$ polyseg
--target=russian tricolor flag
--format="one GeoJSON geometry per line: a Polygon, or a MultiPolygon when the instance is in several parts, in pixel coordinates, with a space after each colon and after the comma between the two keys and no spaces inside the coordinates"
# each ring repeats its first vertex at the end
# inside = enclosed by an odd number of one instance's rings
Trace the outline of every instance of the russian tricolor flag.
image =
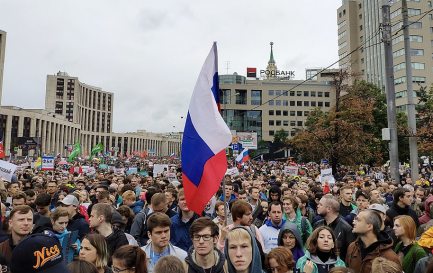
{"type": "Polygon", "coordinates": [[[247,161],[251,158],[249,156],[249,152],[247,148],[245,148],[236,158],[236,160],[238,163],[242,163],[247,161]]]}
{"type": "Polygon", "coordinates": [[[231,132],[221,116],[219,109],[219,93],[217,49],[215,42],[203,66],[194,89],[190,103],[183,136],[181,157],[182,165],[182,174],[185,196],[189,209],[200,215],[203,211],[205,206],[211,198],[217,191],[223,178],[227,168],[227,162],[225,150],[232,140],[231,132]]]}

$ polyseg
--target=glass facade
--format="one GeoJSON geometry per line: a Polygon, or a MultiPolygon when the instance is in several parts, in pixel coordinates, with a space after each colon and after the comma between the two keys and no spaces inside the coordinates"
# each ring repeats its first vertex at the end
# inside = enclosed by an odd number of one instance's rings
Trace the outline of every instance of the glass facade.
{"type": "Polygon", "coordinates": [[[251,90],[251,104],[254,105],[261,105],[262,101],[262,91],[260,90],[251,90]]]}
{"type": "Polygon", "coordinates": [[[258,139],[262,139],[262,112],[258,110],[246,111],[248,110],[237,110],[230,109],[226,110],[222,110],[222,114],[223,118],[231,130],[235,130],[241,132],[252,131],[257,133],[258,139]]]}

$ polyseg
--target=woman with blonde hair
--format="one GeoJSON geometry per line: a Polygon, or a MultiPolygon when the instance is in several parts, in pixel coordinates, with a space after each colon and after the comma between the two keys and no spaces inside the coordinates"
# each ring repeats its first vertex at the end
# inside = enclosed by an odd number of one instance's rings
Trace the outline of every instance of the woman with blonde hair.
{"type": "Polygon", "coordinates": [[[427,255],[423,248],[415,241],[416,237],[416,225],[412,217],[405,215],[401,215],[394,218],[394,226],[393,228],[395,235],[399,240],[394,250],[400,258],[403,269],[405,273],[412,273],[414,272],[417,261],[427,256],[427,255]]]}
{"type": "Polygon", "coordinates": [[[279,247],[275,248],[270,251],[266,258],[266,263],[270,271],[270,272],[287,273],[292,273],[294,268],[295,262],[294,264],[293,256],[291,252],[288,248],[279,246],[281,247],[279,247]]]}
{"type": "Polygon", "coordinates": [[[399,265],[394,262],[382,257],[378,257],[373,260],[372,264],[371,273],[401,273],[401,270],[399,265]]]}
{"type": "Polygon", "coordinates": [[[105,237],[99,234],[89,234],[84,237],[81,243],[81,249],[79,255],[79,259],[89,262],[95,265],[98,270],[98,273],[112,273],[111,269],[107,266],[109,259],[109,253],[105,237]]]}

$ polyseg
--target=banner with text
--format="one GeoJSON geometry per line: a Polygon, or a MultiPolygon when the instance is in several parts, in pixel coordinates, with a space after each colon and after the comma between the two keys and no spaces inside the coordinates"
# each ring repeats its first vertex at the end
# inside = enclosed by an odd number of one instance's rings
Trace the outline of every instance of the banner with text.
{"type": "Polygon", "coordinates": [[[6,161],[0,160],[0,177],[10,182],[11,182],[12,176],[16,170],[17,166],[6,161]]]}

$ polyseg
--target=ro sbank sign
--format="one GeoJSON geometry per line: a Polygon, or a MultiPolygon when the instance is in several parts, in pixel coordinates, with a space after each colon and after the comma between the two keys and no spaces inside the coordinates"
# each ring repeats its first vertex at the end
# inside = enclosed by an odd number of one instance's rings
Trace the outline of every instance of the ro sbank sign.
{"type": "Polygon", "coordinates": [[[260,70],[260,75],[263,76],[271,77],[284,78],[294,78],[295,76],[295,71],[291,71],[275,70],[260,70]]]}

